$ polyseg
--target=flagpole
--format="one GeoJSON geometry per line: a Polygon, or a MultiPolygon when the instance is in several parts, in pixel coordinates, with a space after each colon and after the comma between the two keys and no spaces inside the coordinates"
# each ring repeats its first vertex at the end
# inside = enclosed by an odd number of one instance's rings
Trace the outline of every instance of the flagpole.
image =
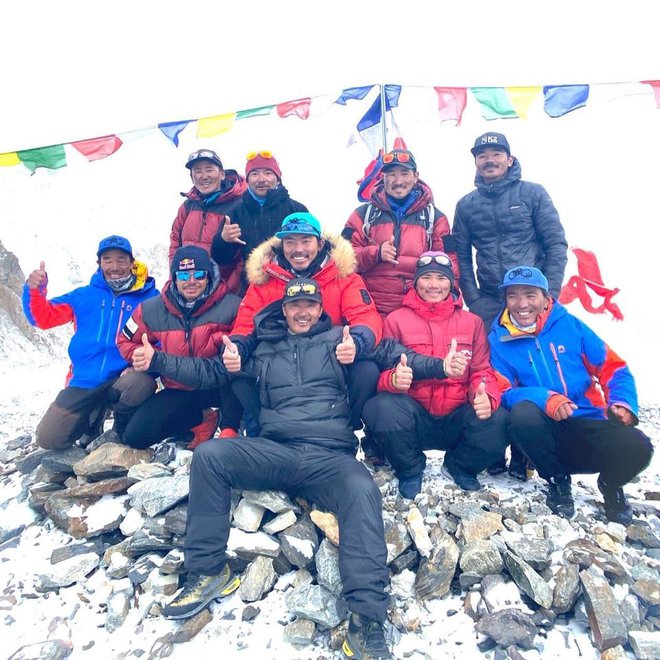
{"type": "Polygon", "coordinates": [[[382,122],[381,126],[382,134],[382,145],[383,153],[387,153],[387,148],[386,123],[387,119],[386,114],[386,106],[385,85],[380,84],[380,96],[381,114],[382,122]]]}

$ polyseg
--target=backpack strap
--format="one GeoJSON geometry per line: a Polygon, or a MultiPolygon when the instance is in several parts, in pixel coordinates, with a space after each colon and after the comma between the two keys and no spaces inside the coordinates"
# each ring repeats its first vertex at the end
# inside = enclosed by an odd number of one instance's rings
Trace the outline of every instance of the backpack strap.
{"type": "Polygon", "coordinates": [[[369,238],[369,231],[371,226],[373,222],[380,214],[380,210],[376,207],[370,202],[365,205],[366,206],[363,221],[363,225],[362,229],[366,237],[369,238]]]}
{"type": "MultiPolygon", "coordinates": [[[[433,232],[435,220],[435,211],[433,203],[430,203],[426,210],[428,218],[426,221],[427,226],[426,230],[428,249],[431,250],[433,241],[433,232]]],[[[421,218],[424,220],[424,217],[421,218]]]]}

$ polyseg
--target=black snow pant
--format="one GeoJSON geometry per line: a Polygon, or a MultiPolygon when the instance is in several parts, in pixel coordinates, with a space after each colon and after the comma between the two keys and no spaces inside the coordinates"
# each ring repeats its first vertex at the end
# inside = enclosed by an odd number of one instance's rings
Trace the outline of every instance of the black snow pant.
{"type": "Polygon", "coordinates": [[[193,391],[170,388],[163,389],[153,395],[135,411],[122,434],[123,443],[137,449],[147,448],[169,437],[183,434],[202,422],[204,409],[214,407],[219,408],[221,412],[220,429],[231,428],[238,430],[243,409],[230,387],[227,385],[220,388],[193,391]]]}
{"type": "Polygon", "coordinates": [[[613,421],[572,416],[562,421],[552,420],[532,402],[524,401],[513,406],[509,416],[509,430],[512,441],[534,464],[541,478],[546,480],[578,473],[599,473],[603,481],[610,486],[618,487],[627,483],[644,469],[650,462],[653,453],[652,442],[640,429],[613,421]]]}
{"type": "Polygon", "coordinates": [[[230,509],[231,489],[280,490],[299,496],[337,515],[339,524],[339,567],[343,585],[342,595],[351,611],[381,622],[385,619],[388,601],[385,589],[388,579],[381,495],[367,468],[350,453],[320,447],[301,441],[281,443],[265,438],[245,437],[201,444],[195,451],[192,462],[185,546],[185,565],[188,570],[215,575],[223,569],[230,526],[230,509]]]}
{"type": "Polygon", "coordinates": [[[403,479],[415,476],[423,472],[427,461],[423,450],[445,450],[445,463],[452,474],[475,476],[501,456],[507,444],[506,432],[507,412],[501,408],[496,409],[488,420],[479,420],[470,404],[461,405],[446,416],[435,416],[430,414],[414,399],[406,394],[397,394],[384,392],[369,400],[364,408],[365,423],[372,432],[374,438],[382,447],[398,478],[403,479]]]}

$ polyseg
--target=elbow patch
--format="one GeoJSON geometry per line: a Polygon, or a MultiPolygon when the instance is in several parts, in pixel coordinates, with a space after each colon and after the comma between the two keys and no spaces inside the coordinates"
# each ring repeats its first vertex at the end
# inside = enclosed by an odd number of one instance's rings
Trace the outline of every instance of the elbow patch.
{"type": "Polygon", "coordinates": [[[360,293],[362,300],[365,305],[369,305],[372,303],[372,299],[369,293],[366,289],[360,289],[360,293]]]}
{"type": "Polygon", "coordinates": [[[126,323],[122,331],[123,336],[130,340],[132,340],[138,328],[137,324],[134,320],[132,316],[131,316],[126,323]]]}

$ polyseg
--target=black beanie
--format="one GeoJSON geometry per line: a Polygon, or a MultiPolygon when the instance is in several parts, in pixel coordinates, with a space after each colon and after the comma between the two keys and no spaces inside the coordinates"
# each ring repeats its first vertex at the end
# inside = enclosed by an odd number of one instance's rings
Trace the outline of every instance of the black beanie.
{"type": "Polygon", "coordinates": [[[213,275],[214,269],[213,262],[206,250],[200,247],[191,245],[178,248],[173,257],[170,270],[172,277],[176,271],[185,271],[204,270],[213,275]]]}

